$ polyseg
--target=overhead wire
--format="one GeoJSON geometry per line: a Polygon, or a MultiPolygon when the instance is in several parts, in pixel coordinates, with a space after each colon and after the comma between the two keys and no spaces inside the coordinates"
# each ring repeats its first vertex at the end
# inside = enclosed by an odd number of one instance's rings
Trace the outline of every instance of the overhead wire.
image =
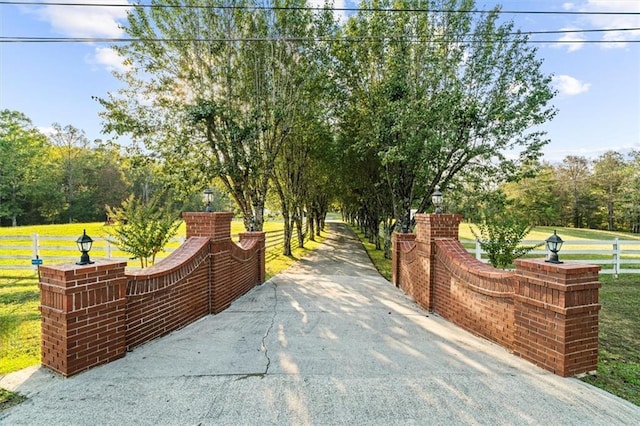
{"type": "MultiPolygon", "coordinates": [[[[207,5],[163,4],[147,4],[141,3],[137,4],[107,3],[50,2],[21,1],[0,0],[0,5],[41,6],[88,7],[143,8],[173,8],[196,9],[243,10],[310,11],[321,11],[330,10],[338,12],[352,12],[363,11],[399,13],[406,12],[459,13],[477,13],[482,14],[495,13],[494,9],[456,9],[402,8],[362,7],[336,7],[314,6],[234,5],[207,5]]],[[[497,10],[503,14],[521,14],[570,15],[597,15],[640,16],[640,12],[616,11],[574,11],[564,10],[560,11],[524,10],[497,10]]]]}
{"type": "MultiPolygon", "coordinates": [[[[467,40],[455,40],[424,38],[412,36],[346,37],[293,37],[257,38],[186,38],[182,39],[160,38],[123,38],[101,37],[44,37],[22,36],[1,36],[0,43],[123,43],[141,41],[166,42],[236,42],[281,41],[330,41],[353,42],[363,40],[374,40],[405,39],[418,43],[486,43],[492,40],[479,40],[475,38],[467,40]]],[[[381,8],[341,7],[334,8],[307,6],[271,6],[249,5],[203,5],[149,4],[94,3],[48,2],[0,0],[0,5],[79,7],[161,8],[206,9],[230,10],[319,11],[329,10],[341,12],[358,11],[420,13],[475,13],[482,14],[493,13],[495,10],[463,10],[441,9],[411,8],[407,9],[381,8]]],[[[582,30],[578,29],[549,30],[537,31],[518,31],[508,35],[525,35],[529,36],[538,35],[625,32],[640,31],[639,28],[611,28],[582,30]]],[[[625,15],[640,16],[640,12],[550,11],[520,10],[498,10],[502,14],[535,14],[558,15],[625,15]]],[[[527,43],[544,44],[564,44],[579,43],[592,44],[639,43],[640,40],[534,40],[528,39],[527,43]]]]}

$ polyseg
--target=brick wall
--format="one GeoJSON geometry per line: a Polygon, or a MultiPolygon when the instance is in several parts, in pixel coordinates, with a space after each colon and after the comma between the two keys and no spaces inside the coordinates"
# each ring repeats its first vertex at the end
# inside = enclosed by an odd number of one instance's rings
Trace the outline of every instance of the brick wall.
{"type": "Polygon", "coordinates": [[[41,267],[42,364],[66,376],[71,375],[124,356],[126,351],[184,326],[205,315],[222,311],[234,300],[265,280],[265,232],[249,232],[240,234],[239,246],[232,242],[230,228],[233,215],[229,213],[185,213],[188,240],[169,256],[150,268],[125,273],[126,263],[97,261],[93,266],[63,265],[41,267]]]}
{"type": "Polygon", "coordinates": [[[415,234],[395,234],[393,240],[393,282],[402,289],[422,306],[439,314],[457,325],[489,339],[511,350],[517,355],[559,375],[566,376],[595,371],[597,362],[598,336],[598,314],[600,307],[598,300],[598,266],[568,263],[556,265],[539,260],[517,260],[515,272],[507,272],[493,268],[475,259],[458,241],[458,226],[461,219],[460,215],[425,215],[417,214],[415,234]]]}
{"type": "Polygon", "coordinates": [[[97,261],[94,265],[74,265],[40,266],[40,282],[42,323],[42,364],[66,376],[77,373],[124,356],[126,347],[125,340],[126,304],[125,286],[125,263],[97,261]]]}
{"type": "Polygon", "coordinates": [[[599,267],[574,263],[554,264],[547,263],[542,260],[516,260],[517,268],[515,294],[516,318],[515,316],[516,330],[514,353],[546,369],[563,376],[570,376],[596,370],[598,351],[598,319],[600,307],[598,295],[598,291],[601,285],[598,280],[599,267]]]}

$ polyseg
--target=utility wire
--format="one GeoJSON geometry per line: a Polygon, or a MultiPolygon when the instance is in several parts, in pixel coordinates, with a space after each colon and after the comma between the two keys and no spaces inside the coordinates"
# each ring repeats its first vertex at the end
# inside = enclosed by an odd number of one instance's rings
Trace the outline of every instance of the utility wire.
{"type": "MultiPolygon", "coordinates": [[[[360,11],[383,12],[411,12],[416,13],[421,12],[444,13],[471,13],[484,14],[493,13],[495,10],[487,10],[473,9],[463,10],[443,9],[409,8],[402,9],[394,8],[325,7],[319,6],[315,7],[311,6],[289,6],[231,5],[227,6],[223,5],[182,5],[158,4],[87,3],[54,2],[17,1],[0,1],[0,5],[37,6],[89,7],[140,8],[173,8],[196,9],[241,10],[312,11],[322,11],[329,10],[341,12],[356,12],[360,11]]],[[[524,10],[498,10],[503,14],[556,15],[595,15],[640,16],[640,11],[636,12],[587,11],[546,11],[524,10]]]]}
{"type": "MultiPolygon", "coordinates": [[[[391,36],[386,36],[382,37],[345,37],[341,38],[335,37],[324,38],[318,37],[297,37],[231,38],[203,38],[199,39],[195,38],[176,39],[164,38],[96,38],[90,37],[84,38],[26,37],[0,37],[0,43],[118,43],[141,42],[170,42],[174,43],[183,42],[202,42],[206,43],[213,42],[276,42],[280,41],[287,42],[316,41],[355,42],[367,40],[397,40],[404,39],[410,42],[417,43],[440,43],[473,44],[491,43],[496,40],[479,40],[431,39],[401,36],[397,37],[391,36]]],[[[527,43],[540,44],[573,44],[577,43],[594,44],[640,43],[640,40],[528,40],[527,43]]]]}
{"type": "MultiPolygon", "coordinates": [[[[5,36],[0,38],[0,43],[120,43],[146,41],[159,42],[244,42],[285,41],[289,42],[300,41],[332,41],[353,42],[367,40],[406,40],[418,43],[427,43],[431,42],[442,43],[485,43],[490,42],[494,40],[480,40],[476,38],[463,40],[426,38],[417,36],[371,36],[349,37],[252,37],[230,38],[112,38],[86,37],[37,37],[5,36]]],[[[509,34],[510,36],[521,35],[538,35],[561,34],[620,32],[640,31],[640,27],[634,28],[602,29],[578,30],[559,30],[514,32],[509,34]]],[[[547,44],[566,43],[638,43],[640,40],[532,40],[528,40],[529,43],[547,44]]]]}

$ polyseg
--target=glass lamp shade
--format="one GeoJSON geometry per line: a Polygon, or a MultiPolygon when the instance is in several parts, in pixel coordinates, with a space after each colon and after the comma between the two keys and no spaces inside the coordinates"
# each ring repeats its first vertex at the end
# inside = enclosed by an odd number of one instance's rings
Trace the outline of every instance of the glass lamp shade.
{"type": "Polygon", "coordinates": [[[86,234],[86,230],[83,230],[83,235],[77,239],[77,245],[80,252],[89,252],[91,249],[93,241],[91,237],[90,237],[86,234]]]}
{"type": "Polygon", "coordinates": [[[432,195],[432,204],[434,205],[436,214],[441,212],[440,206],[441,207],[443,199],[443,197],[439,186],[436,186],[434,191],[432,195]]]}

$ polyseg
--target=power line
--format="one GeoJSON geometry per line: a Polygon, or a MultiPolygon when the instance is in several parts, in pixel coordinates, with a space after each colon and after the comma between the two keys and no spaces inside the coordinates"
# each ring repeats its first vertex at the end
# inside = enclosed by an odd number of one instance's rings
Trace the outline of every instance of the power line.
{"type": "MultiPolygon", "coordinates": [[[[74,7],[87,7],[140,8],[173,8],[196,9],[241,10],[314,11],[321,11],[330,10],[340,12],[356,12],[360,11],[400,13],[423,13],[427,12],[438,13],[469,13],[486,14],[495,12],[492,10],[470,9],[465,10],[443,9],[411,8],[400,9],[396,8],[370,8],[348,7],[334,7],[330,8],[319,6],[269,6],[249,5],[245,6],[239,5],[228,6],[222,5],[194,5],[148,4],[94,3],[48,2],[22,1],[0,1],[0,5],[23,6],[51,6],[74,7]]],[[[499,10],[501,14],[556,15],[605,15],[628,16],[640,16],[640,11],[636,12],[588,11],[566,11],[516,10],[499,10]]]]}
{"type": "MultiPolygon", "coordinates": [[[[289,42],[302,41],[336,41],[351,42],[367,40],[406,40],[415,42],[462,43],[484,43],[491,42],[494,40],[478,40],[477,38],[461,40],[449,39],[438,39],[413,36],[371,36],[349,37],[252,37],[230,38],[136,38],[111,38],[89,37],[42,37],[20,36],[5,36],[0,38],[0,43],[121,43],[145,41],[160,42],[246,42],[285,41],[289,42]]],[[[509,36],[522,35],[530,36],[535,35],[595,33],[640,31],[640,27],[631,28],[575,30],[559,30],[523,31],[510,33],[509,36]]],[[[566,43],[638,43],[640,40],[532,40],[528,40],[529,43],[549,44],[566,43]]]]}
{"type": "MultiPolygon", "coordinates": [[[[325,38],[319,37],[267,37],[245,38],[186,38],[182,39],[160,38],[111,38],[81,37],[0,37],[0,43],[118,43],[143,42],[170,42],[174,43],[187,42],[199,42],[203,43],[220,42],[285,42],[320,41],[349,42],[358,42],[368,40],[404,40],[415,43],[440,43],[473,44],[491,43],[496,40],[483,40],[471,39],[467,40],[445,39],[435,39],[404,36],[395,37],[391,36],[381,37],[329,37],[325,38]]],[[[528,40],[527,43],[540,44],[572,44],[576,43],[597,44],[640,43],[640,40],[528,40]]]]}

